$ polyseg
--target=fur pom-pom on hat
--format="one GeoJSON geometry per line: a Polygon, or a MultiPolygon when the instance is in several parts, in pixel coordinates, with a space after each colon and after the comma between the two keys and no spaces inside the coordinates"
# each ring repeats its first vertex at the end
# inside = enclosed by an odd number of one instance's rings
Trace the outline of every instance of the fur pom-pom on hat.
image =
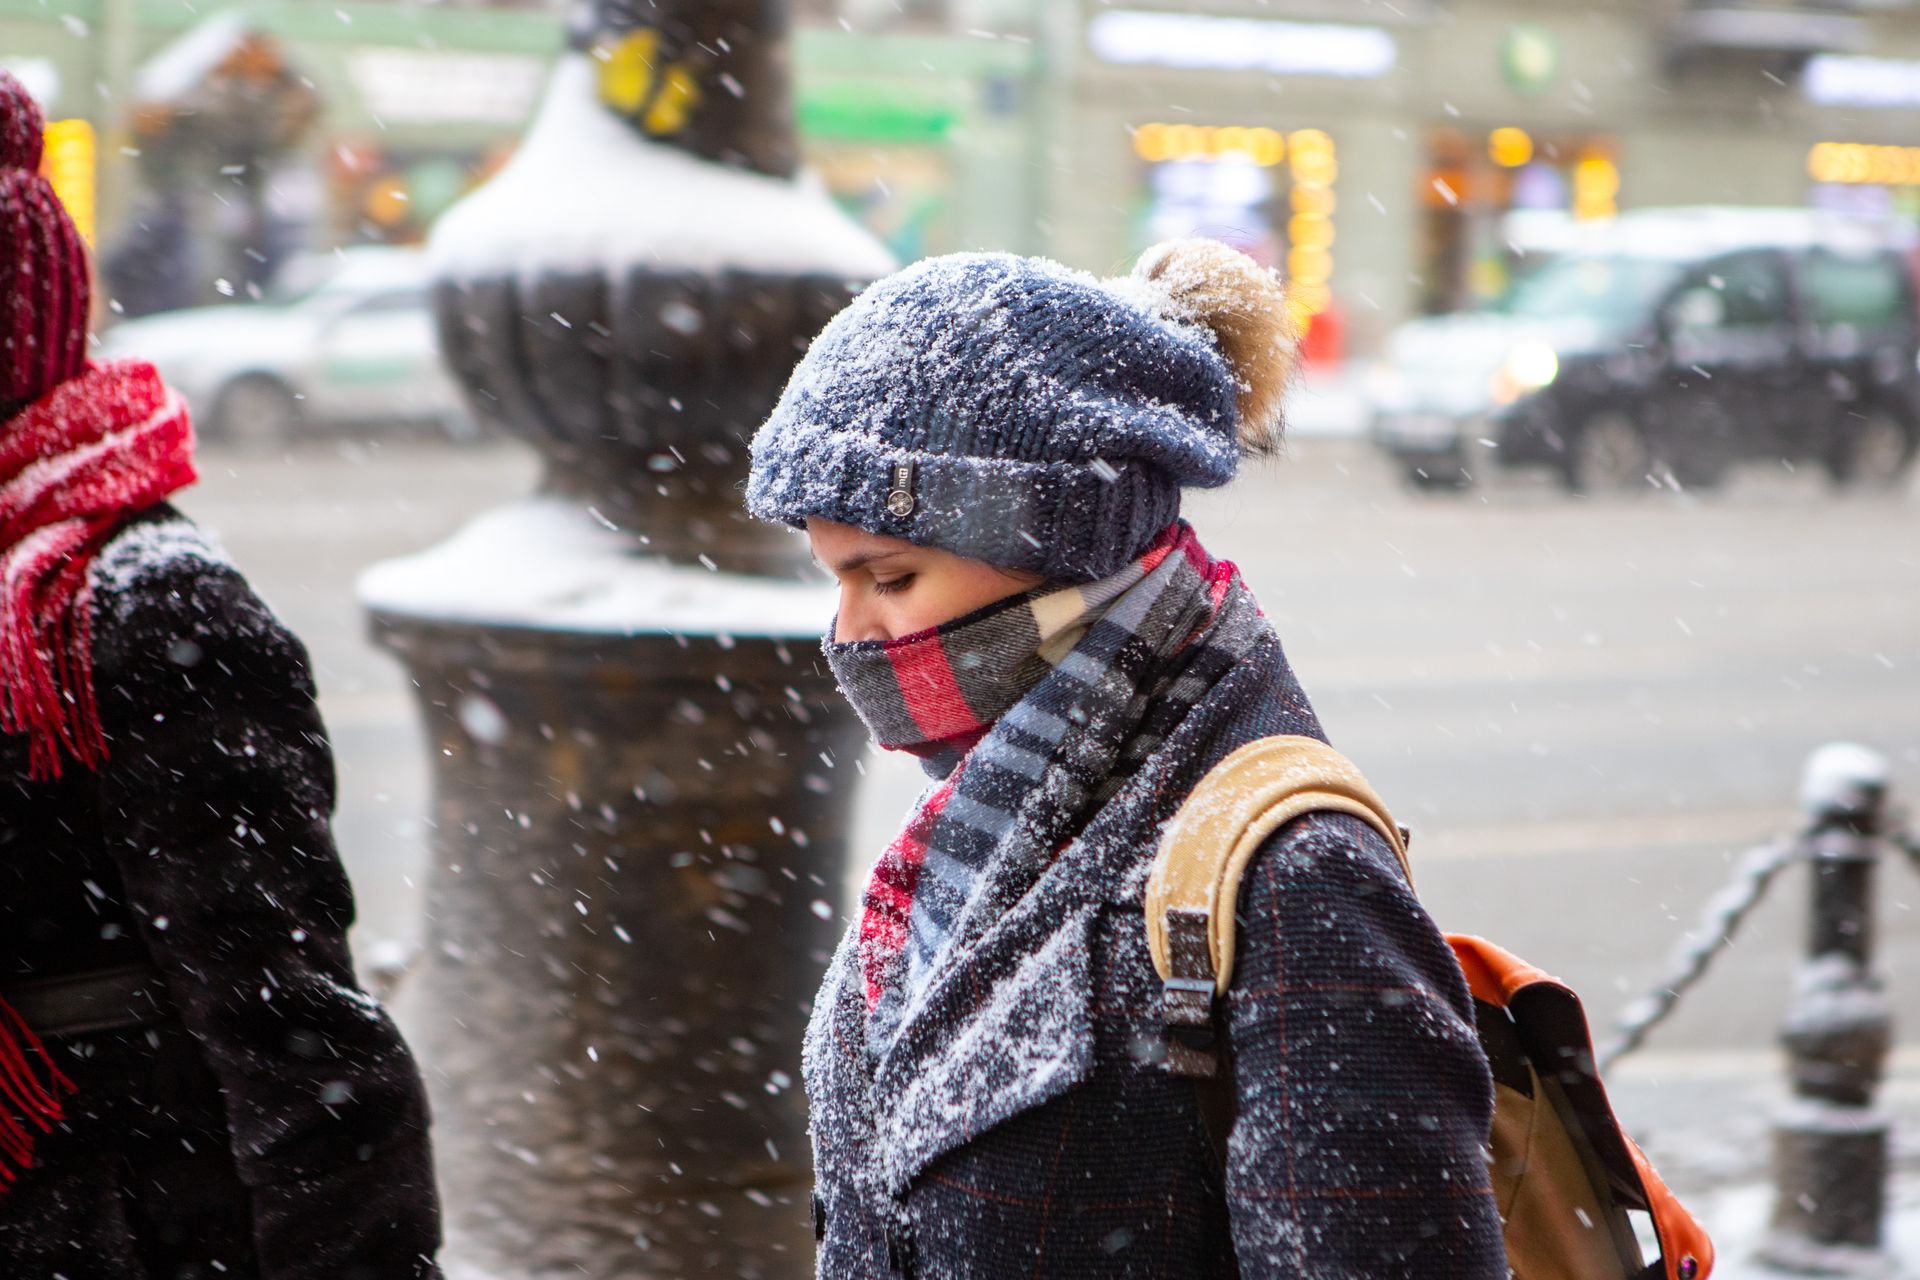
{"type": "Polygon", "coordinates": [[[1297,339],[1286,290],[1278,273],[1217,240],[1186,238],[1156,244],[1140,257],[1125,291],[1176,323],[1201,326],[1210,332],[1238,382],[1239,439],[1244,450],[1255,455],[1277,448],[1284,429],[1284,398],[1293,370],[1297,339]]]}

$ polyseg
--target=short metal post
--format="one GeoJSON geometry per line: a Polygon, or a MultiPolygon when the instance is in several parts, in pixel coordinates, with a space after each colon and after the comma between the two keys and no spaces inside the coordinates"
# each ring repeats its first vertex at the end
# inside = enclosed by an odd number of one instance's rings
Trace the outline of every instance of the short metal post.
{"type": "Polygon", "coordinates": [[[1888,1277],[1895,1268],[1882,1243],[1889,1123],[1874,1101],[1891,1038],[1891,1017],[1881,981],[1873,966],[1873,874],[1885,837],[1888,769],[1882,756],[1861,746],[1834,744],[1819,749],[1808,762],[1802,798],[1813,881],[1808,957],[1801,966],[1782,1032],[1793,1094],[1774,1123],[1773,1166],[1776,1194],[1770,1230],[1759,1254],[1764,1262],[1802,1275],[1888,1277]]]}

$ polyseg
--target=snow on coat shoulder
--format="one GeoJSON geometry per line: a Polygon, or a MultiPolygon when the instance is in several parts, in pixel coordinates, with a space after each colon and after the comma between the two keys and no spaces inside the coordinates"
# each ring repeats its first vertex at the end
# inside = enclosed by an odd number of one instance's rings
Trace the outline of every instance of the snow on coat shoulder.
{"type": "Polygon", "coordinates": [[[185,517],[176,514],[160,519],[132,521],[112,537],[90,563],[90,583],[96,603],[114,609],[116,618],[123,618],[140,585],[156,577],[172,574],[189,563],[204,569],[233,570],[232,562],[215,537],[185,517]]]}

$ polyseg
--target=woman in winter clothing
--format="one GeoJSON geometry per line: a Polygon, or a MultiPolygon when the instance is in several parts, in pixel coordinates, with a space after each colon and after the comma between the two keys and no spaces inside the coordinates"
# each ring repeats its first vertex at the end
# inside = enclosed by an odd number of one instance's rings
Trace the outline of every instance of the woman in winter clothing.
{"type": "Polygon", "coordinates": [[[19,84],[0,72],[0,1276],[25,1280],[385,1280],[435,1276],[439,1226],[420,1077],[393,1024],[355,981],[345,940],[354,906],[328,831],[335,777],[303,649],[209,540],[163,500],[194,478],[187,411],[147,364],[86,362],[88,282],[83,246],[38,169],[43,123],[19,84]]]}
{"type": "Polygon", "coordinates": [[[1273,442],[1291,349],[1283,291],[1272,275],[1220,244],[1185,240],[1150,251],[1130,279],[1103,282],[1044,261],[989,254],[931,259],[877,283],[822,331],[754,444],[747,502],[755,516],[803,528],[840,586],[840,610],[824,650],[838,681],[881,745],[920,756],[933,782],[879,861],[817,1001],[804,1061],[815,1143],[819,1274],[828,1277],[1311,1277],[1315,1280],[1481,1280],[1507,1274],[1485,1157],[1493,1093],[1463,977],[1378,833],[1354,818],[1313,814],[1280,829],[1259,852],[1242,882],[1238,960],[1222,1021],[1232,1086],[1224,1099],[1167,1072],[1159,988],[1145,938],[1142,892],[1160,829],[1207,770],[1244,742],[1278,733],[1325,736],[1270,627],[1232,564],[1212,558],[1178,514],[1182,487],[1224,484],[1247,451],[1273,442]]]}

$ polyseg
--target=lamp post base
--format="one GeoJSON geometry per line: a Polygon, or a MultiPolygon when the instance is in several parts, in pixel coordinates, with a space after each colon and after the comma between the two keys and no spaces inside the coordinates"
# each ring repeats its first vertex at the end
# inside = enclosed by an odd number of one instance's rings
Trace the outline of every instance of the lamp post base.
{"type": "MultiPolygon", "coordinates": [[[[776,1280],[811,1275],[810,1156],[799,1076],[800,1041],[819,976],[842,927],[837,912],[853,769],[864,734],[820,671],[814,641],[704,629],[618,634],[409,614],[392,606],[396,583],[432,570],[442,550],[369,575],[375,639],[406,662],[434,745],[434,863],[426,893],[427,943],[395,1006],[427,1072],[448,1222],[448,1267],[487,1280],[618,1280],[708,1274],[776,1280]]],[[[732,598],[814,589],[720,581],[714,588],[732,598]]]]}

